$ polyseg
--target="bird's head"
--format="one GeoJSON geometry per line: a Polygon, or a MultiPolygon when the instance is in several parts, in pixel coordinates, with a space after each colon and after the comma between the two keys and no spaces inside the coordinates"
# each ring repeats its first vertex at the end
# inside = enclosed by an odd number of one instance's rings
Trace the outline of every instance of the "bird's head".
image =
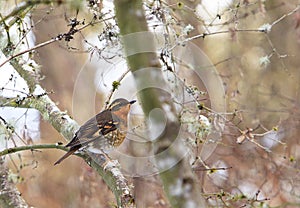
{"type": "Polygon", "coordinates": [[[109,105],[108,109],[112,112],[113,118],[114,119],[116,119],[118,121],[122,121],[122,123],[126,123],[127,122],[127,118],[131,105],[136,102],[135,100],[131,101],[125,100],[127,99],[120,98],[115,100],[109,105]]]}
{"type": "Polygon", "coordinates": [[[113,112],[118,112],[122,113],[121,112],[126,114],[127,115],[130,109],[130,106],[136,102],[136,100],[129,101],[125,99],[121,98],[115,100],[109,105],[108,109],[112,111],[113,112]]]}

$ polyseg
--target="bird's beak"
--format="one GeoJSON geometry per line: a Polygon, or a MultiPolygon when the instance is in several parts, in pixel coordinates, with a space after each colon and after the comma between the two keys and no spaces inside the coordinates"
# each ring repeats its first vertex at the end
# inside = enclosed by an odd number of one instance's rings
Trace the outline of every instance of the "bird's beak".
{"type": "Polygon", "coordinates": [[[131,105],[135,103],[136,101],[137,100],[133,100],[129,102],[131,105]]]}

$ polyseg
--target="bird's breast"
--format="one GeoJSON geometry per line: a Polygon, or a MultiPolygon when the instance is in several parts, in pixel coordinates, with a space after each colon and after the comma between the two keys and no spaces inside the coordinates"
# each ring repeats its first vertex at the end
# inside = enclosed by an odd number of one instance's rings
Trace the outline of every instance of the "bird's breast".
{"type": "Polygon", "coordinates": [[[106,135],[105,136],[108,141],[109,145],[115,147],[119,146],[124,140],[126,136],[126,131],[127,130],[123,131],[120,129],[116,129],[116,130],[111,132],[106,135]]]}

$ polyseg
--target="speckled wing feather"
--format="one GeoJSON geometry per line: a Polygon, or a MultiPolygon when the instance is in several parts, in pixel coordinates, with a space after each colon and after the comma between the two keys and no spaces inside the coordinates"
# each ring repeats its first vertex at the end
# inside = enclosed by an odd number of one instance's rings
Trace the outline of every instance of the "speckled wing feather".
{"type": "Polygon", "coordinates": [[[122,143],[126,136],[125,132],[127,128],[127,117],[130,107],[135,101],[130,102],[122,98],[120,98],[113,101],[109,107],[109,108],[101,112],[92,118],[82,125],[76,133],[74,138],[65,146],[70,148],[68,152],[59,159],[54,165],[58,164],[66,158],[81,148],[91,143],[93,147],[94,145],[102,150],[107,150],[114,147],[118,146],[122,143]]]}
{"type": "Polygon", "coordinates": [[[62,161],[85,145],[99,139],[105,139],[100,137],[102,137],[112,131],[116,130],[118,126],[118,121],[114,121],[113,118],[112,114],[110,110],[104,110],[104,111],[98,114],[94,117],[89,120],[84,124],[80,127],[80,128],[76,133],[74,137],[66,146],[66,147],[70,147],[70,150],[64,155],[56,162],[53,164],[55,165],[59,164],[62,161]]]}

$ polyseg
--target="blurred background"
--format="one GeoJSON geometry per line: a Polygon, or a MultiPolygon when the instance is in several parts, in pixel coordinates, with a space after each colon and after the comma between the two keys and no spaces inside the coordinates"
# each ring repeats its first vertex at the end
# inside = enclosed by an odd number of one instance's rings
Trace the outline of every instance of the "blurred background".
{"type": "MultiPolygon", "coordinates": [[[[225,92],[225,97],[219,98],[226,101],[226,112],[219,112],[226,117],[224,130],[219,140],[204,161],[193,161],[193,167],[205,196],[213,207],[225,207],[224,202],[229,203],[228,207],[256,207],[258,202],[265,203],[272,207],[300,207],[299,147],[300,121],[300,60],[300,0],[274,0],[270,1],[254,0],[234,0],[220,1],[199,0],[193,1],[183,1],[145,1],[145,8],[150,30],[166,32],[165,27],[169,26],[168,34],[178,42],[192,36],[191,42],[195,44],[205,53],[221,79],[225,92]],[[159,22],[160,18],[167,22],[159,22]]],[[[117,80],[126,70],[126,64],[119,55],[123,53],[116,41],[118,30],[112,21],[90,26],[75,35],[73,40],[56,42],[35,51],[34,59],[40,66],[41,84],[62,111],[67,111],[80,125],[103,108],[113,81],[117,80]],[[103,38],[112,40],[106,43],[103,38]]],[[[80,158],[73,156],[66,160],[60,165],[54,167],[53,163],[62,155],[62,150],[48,150],[24,152],[20,155],[16,154],[8,157],[7,161],[11,170],[11,176],[28,204],[37,207],[111,207],[114,203],[114,196],[99,176],[80,158]]],[[[92,1],[76,1],[70,2],[56,1],[50,4],[37,5],[30,13],[27,24],[33,24],[32,31],[37,45],[69,30],[72,20],[88,23],[100,10],[108,19],[113,17],[113,5],[111,1],[99,1],[92,9],[86,5],[92,1]]],[[[46,122],[39,118],[37,112],[33,112],[33,116],[26,118],[19,126],[21,135],[25,137],[27,143],[47,143],[66,142],[64,138],[46,122]]],[[[153,183],[148,190],[139,190],[152,196],[139,207],[168,207],[159,184],[153,183]]],[[[184,65],[175,64],[183,68],[180,72],[188,84],[197,88],[197,92],[206,90],[205,85],[193,75],[184,72],[184,65]]],[[[4,15],[22,1],[1,1],[1,14],[4,15]]],[[[197,155],[205,146],[201,141],[190,146],[193,156],[197,155]]],[[[125,92],[121,95],[129,98],[135,96],[131,88],[124,87],[121,83],[120,90],[125,92]]],[[[206,94],[201,96],[200,102],[211,108],[210,98],[215,95],[206,94]]],[[[13,120],[23,119],[27,112],[21,112],[13,120]]],[[[9,114],[2,109],[1,116],[9,114]]],[[[204,111],[203,114],[209,117],[210,113],[204,111]]],[[[131,119],[135,117],[133,108],[131,119]]]]}

